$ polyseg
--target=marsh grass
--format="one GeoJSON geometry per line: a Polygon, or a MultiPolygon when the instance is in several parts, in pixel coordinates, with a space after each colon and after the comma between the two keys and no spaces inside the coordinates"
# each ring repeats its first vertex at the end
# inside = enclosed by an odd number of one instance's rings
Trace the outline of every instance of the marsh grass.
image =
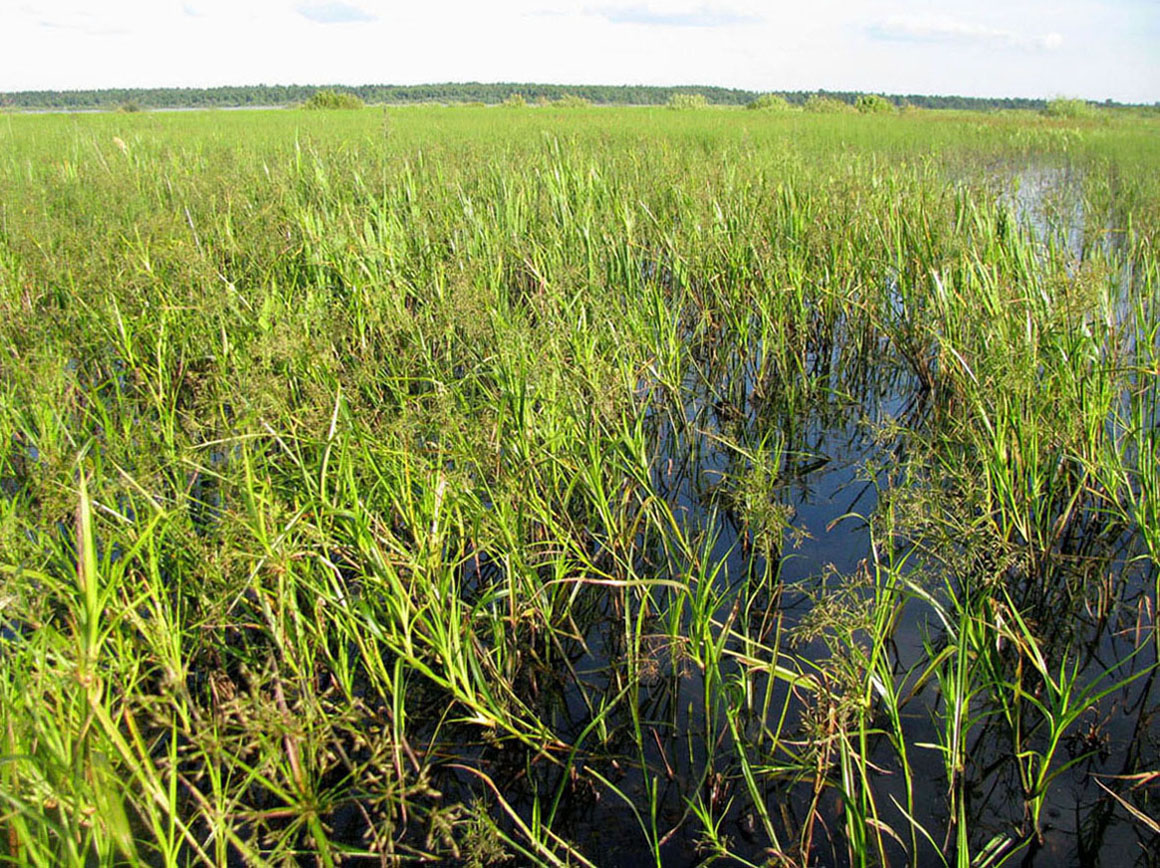
{"type": "Polygon", "coordinates": [[[0,310],[4,318],[0,389],[0,853],[16,864],[448,863],[625,864],[999,864],[1045,848],[1100,853],[1155,847],[1155,799],[1158,552],[1155,129],[1140,119],[1065,129],[1039,119],[927,113],[886,117],[587,109],[558,113],[393,109],[388,133],[374,113],[19,117],[0,127],[0,310]],[[1073,166],[1078,190],[1048,190],[1021,212],[1013,166],[1073,166]]]}

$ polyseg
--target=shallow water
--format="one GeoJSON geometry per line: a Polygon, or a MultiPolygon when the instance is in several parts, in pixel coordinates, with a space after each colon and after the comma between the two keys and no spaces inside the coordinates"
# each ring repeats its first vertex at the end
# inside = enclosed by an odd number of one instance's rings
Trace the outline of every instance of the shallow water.
{"type": "MultiPolygon", "coordinates": [[[[720,348],[691,326],[685,335],[692,361],[674,395],[643,376],[638,391],[645,406],[649,485],[691,537],[705,540],[704,564],[693,565],[642,534],[635,542],[635,573],[647,579],[705,583],[714,623],[738,630],[726,650],[740,653],[743,636],[767,644],[774,629],[786,631],[782,647],[807,674],[832,668],[833,643],[807,629],[827,602],[839,599],[858,610],[875,590],[864,565],[873,558],[868,522],[880,507],[879,496],[929,481],[904,477],[910,434],[926,430],[939,397],[884,340],[860,356],[848,321],[823,322],[817,312],[799,368],[769,360],[761,343],[720,348]],[[770,473],[754,485],[779,519],[761,528],[739,496],[763,462],[770,473]],[[774,618],[742,624],[737,613],[742,602],[774,618]],[[759,531],[769,531],[775,543],[759,546],[759,531]]],[[[720,695],[686,649],[667,645],[663,590],[650,590],[649,612],[628,592],[598,589],[576,604],[577,636],[555,636],[558,647],[539,649],[545,660],[524,666],[517,689],[551,730],[578,749],[575,776],[522,748],[491,742],[470,727],[442,726],[443,707],[412,715],[416,746],[430,738],[441,791],[467,805],[479,792],[478,780],[449,766],[467,760],[488,771],[523,819],[562,793],[553,826],[601,865],[636,865],[651,862],[650,834],[666,840],[660,848],[664,865],[701,865],[700,826],[688,811],[699,798],[712,804],[736,853],[759,864],[769,843],[748,802],[720,695]],[[623,709],[627,659],[641,669],[633,721],[623,709]],[[628,648],[625,606],[642,624],[640,653],[628,648]],[[649,800],[657,804],[658,829],[641,828],[649,800]]],[[[1049,792],[1043,847],[1027,841],[1023,792],[995,708],[980,698],[969,750],[970,803],[965,814],[975,852],[998,835],[1029,864],[1046,865],[1139,857],[1140,830],[1094,782],[1093,774],[1128,774],[1160,765],[1157,693],[1149,676],[1110,696],[1067,733],[1066,760],[1093,753],[1059,778],[1049,792]]],[[[1140,671],[1155,659],[1154,647],[1121,664],[1152,627],[1146,607],[1156,577],[1132,531],[1101,540],[1094,510],[1089,532],[1066,538],[1038,583],[1014,567],[1004,573],[1010,592],[1053,648],[1065,648],[1080,661],[1082,689],[1109,670],[1140,671]]],[[[949,825],[946,771],[936,744],[945,702],[932,679],[917,689],[917,672],[947,641],[947,630],[931,605],[915,597],[903,609],[889,642],[897,682],[916,689],[902,713],[914,783],[915,821],[939,835],[949,825]]],[[[1046,251],[1078,265],[1085,255],[1115,256],[1114,233],[1088,238],[1080,174],[1068,168],[1031,164],[998,179],[997,200],[1046,251]]],[[[193,528],[212,537],[229,510],[242,510],[218,479],[242,449],[201,446],[182,468],[193,528]]],[[[783,844],[794,840],[815,796],[810,780],[771,774],[761,779],[763,799],[783,844]]],[[[872,784],[885,823],[906,833],[905,792],[896,747],[881,734],[871,736],[872,784]]],[[[798,749],[810,741],[817,697],[759,674],[743,686],[760,699],[769,686],[770,708],[786,711],[785,737],[798,749]]],[[[821,865],[844,861],[842,807],[832,770],[819,797],[821,820],[810,856],[821,865]]],[[[510,563],[485,551],[459,568],[464,597],[472,605],[505,579],[510,563]]],[[[655,257],[641,262],[639,280],[669,286],[696,279],[655,257]]],[[[743,740],[762,745],[763,731],[776,725],[756,701],[742,722],[743,740]]],[[[901,322],[914,315],[900,290],[887,296],[888,315],[901,322]]],[[[593,527],[586,554],[596,564],[615,553],[593,527]]],[[[335,833],[356,844],[365,830],[352,810],[335,833]]],[[[786,752],[757,748],[748,761],[769,767],[786,760],[786,752]]],[[[936,587],[945,576],[916,562],[907,574],[936,587]]],[[[24,635],[10,620],[0,619],[0,650],[24,635]]],[[[13,476],[0,479],[5,495],[18,498],[26,480],[13,476]]],[[[37,447],[19,445],[17,462],[36,470],[37,447]]],[[[937,847],[918,840],[918,864],[935,863],[937,847]]],[[[905,552],[925,541],[901,534],[887,543],[905,552]]],[[[124,366],[114,358],[112,384],[125,390],[124,366]]],[[[58,526],[60,550],[71,553],[70,527],[58,526]]],[[[881,286],[897,290],[899,274],[886,267],[881,286]]],[[[693,619],[686,611],[678,635],[687,638],[693,619]]],[[[726,663],[724,677],[741,677],[742,666],[726,663]]],[[[1125,287],[1134,279],[1130,262],[1121,263],[1125,287]]],[[[694,311],[682,312],[681,322],[698,322],[694,311]]],[[[967,569],[950,584],[973,581],[967,569]]],[[[887,855],[903,862],[902,844],[887,855]]]]}
{"type": "MultiPolygon", "coordinates": [[[[782,584],[780,611],[787,630],[808,617],[816,594],[839,593],[871,555],[867,519],[876,510],[878,488],[900,484],[892,475],[905,440],[878,435],[883,422],[902,419],[908,428],[921,428],[930,398],[901,362],[867,365],[843,356],[840,334],[832,343],[822,390],[800,416],[762,418],[753,376],[744,376],[739,394],[710,377],[687,380],[681,401],[688,425],[674,431],[659,412],[654,432],[656,483],[676,514],[716,539],[711,555],[721,566],[717,581],[723,592],[771,566],[782,584]],[[774,492],[784,507],[796,543],[787,534],[772,566],[751,549],[745,526],[716,495],[714,482],[739,472],[737,455],[722,441],[771,424],[781,426],[782,468],[774,492]],[[857,401],[842,378],[859,369],[857,401]],[[671,467],[685,468],[673,480],[671,467]]],[[[994,838],[1001,852],[1019,852],[1022,865],[1086,864],[1089,859],[1138,861],[1145,836],[1094,781],[1160,765],[1160,700],[1151,674],[1106,697],[1068,732],[1065,753],[1056,763],[1076,762],[1052,784],[1043,812],[1043,844],[1027,838],[1023,791],[1002,728],[988,725],[985,708],[968,746],[971,802],[965,813],[976,852],[994,838]]],[[[1109,541],[1079,539],[1076,551],[1061,553],[1047,586],[1011,587],[1030,619],[1058,618],[1064,606],[1068,635],[1057,637],[1081,662],[1080,690],[1113,672],[1119,679],[1152,667],[1156,651],[1131,628],[1151,629],[1149,618],[1139,621],[1154,583],[1151,564],[1135,560],[1141,552],[1135,533],[1109,541]],[[1105,611],[1093,614],[1087,585],[1106,582],[1105,611]],[[1074,583],[1074,594],[1058,590],[1074,583]]],[[[704,695],[704,676],[694,667],[667,662],[661,654],[657,684],[641,705],[660,702],[668,724],[654,730],[655,744],[645,744],[646,774],[637,764],[617,763],[618,785],[631,800],[648,800],[648,781],[658,782],[659,816],[678,827],[688,805],[713,779],[713,769],[735,769],[725,738],[710,748],[704,736],[720,727],[698,704],[704,695]]],[[[1081,176],[1065,168],[1033,166],[1015,172],[999,200],[1012,208],[1022,228],[1079,262],[1087,245],[1081,176]]],[[[915,820],[926,829],[947,829],[947,782],[935,724],[944,701],[932,681],[904,709],[904,726],[914,783],[915,820]]],[[[605,795],[562,826],[603,865],[637,865],[651,858],[637,822],[623,804],[605,795]]],[[[943,626],[933,610],[916,600],[907,605],[890,641],[897,673],[904,682],[942,640],[943,626]]],[[[897,754],[882,737],[870,753],[882,774],[873,782],[884,821],[897,830],[907,830],[906,818],[889,804],[905,802],[897,754]]],[[[586,638],[590,650],[575,661],[578,672],[600,679],[623,652],[616,630],[601,625],[586,638]]],[[[734,807],[722,819],[737,855],[760,862],[764,855],[751,813],[734,807]]],[[[808,786],[770,783],[767,808],[778,818],[805,817],[812,795],[808,786]]],[[[662,850],[665,865],[700,865],[694,823],[683,823],[662,850]]],[[[800,660],[825,664],[829,651],[817,638],[795,648],[800,660]]],[[[822,796],[822,816],[837,829],[842,807],[833,793],[822,796]]],[[[586,712],[574,686],[567,704],[582,726],[586,712]]],[[[821,864],[840,857],[829,842],[812,854],[821,864]]],[[[919,863],[937,858],[934,847],[919,838],[919,863]]],[[[1097,239],[1102,255],[1114,255],[1114,233],[1097,239]]],[[[726,621],[737,596],[727,592],[717,620],[726,621]]],[[[808,710],[793,699],[790,718],[808,710]]],[[[737,367],[724,364],[721,377],[736,376],[737,367]]],[[[648,274],[671,280],[659,267],[648,274]]],[[[901,846],[889,858],[904,860],[901,846]]]]}

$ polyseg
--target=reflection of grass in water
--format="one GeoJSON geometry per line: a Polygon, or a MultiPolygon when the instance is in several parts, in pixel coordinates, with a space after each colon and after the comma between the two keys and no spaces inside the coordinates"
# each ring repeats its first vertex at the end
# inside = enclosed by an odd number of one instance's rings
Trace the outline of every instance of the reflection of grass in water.
{"type": "MultiPolygon", "coordinates": [[[[562,116],[417,108],[393,112],[389,138],[372,117],[278,113],[206,118],[194,115],[18,117],[3,131],[6,199],[0,259],[6,366],[0,408],[2,538],[0,848],[14,860],[53,862],[418,859],[685,863],[700,858],[993,863],[1071,831],[1047,828],[1044,808],[1086,770],[1143,775],[1158,761],[1146,738],[1130,748],[1095,729],[1117,701],[1149,720],[1157,566],[1155,243],[1155,138],[1144,122],[1076,132],[1065,142],[1088,201],[1123,221],[1120,245],[1087,245],[1083,256],[1036,241],[992,194],[947,186],[948,166],[1010,164],[1032,152],[1053,161],[1058,138],[1028,119],[914,115],[888,119],[717,112],[583,111],[562,116]],[[865,486],[833,482],[863,464],[865,486]],[[1011,804],[982,788],[1012,788],[1011,804]]],[[[1078,824],[1151,809],[1146,790],[1112,783],[1078,824]]]]}

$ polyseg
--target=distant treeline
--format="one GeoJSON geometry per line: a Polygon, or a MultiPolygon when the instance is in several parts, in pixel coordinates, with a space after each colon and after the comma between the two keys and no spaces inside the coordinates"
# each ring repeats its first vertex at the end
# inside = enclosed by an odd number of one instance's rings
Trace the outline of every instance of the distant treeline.
{"type": "MultiPolygon", "coordinates": [[[[395,85],[325,86],[337,92],[354,94],[367,103],[500,103],[517,93],[530,102],[578,96],[595,104],[659,105],[667,103],[673,94],[701,94],[712,105],[745,105],[757,97],[760,93],[746,90],[699,86],[653,86],[561,85],[522,83],[446,83],[405,86],[395,85]]],[[[0,107],[23,109],[103,109],[127,106],[144,109],[163,108],[224,108],[254,106],[280,106],[304,102],[323,86],[293,85],[256,85],[203,88],[111,88],[88,90],[53,90],[0,93],[0,107]]],[[[888,95],[896,105],[912,105],[919,108],[986,110],[1011,109],[1043,110],[1046,100],[1019,98],[984,98],[919,95],[888,95]]],[[[799,105],[817,93],[853,104],[861,92],[854,91],[769,91],[783,96],[790,104],[799,105]]]]}

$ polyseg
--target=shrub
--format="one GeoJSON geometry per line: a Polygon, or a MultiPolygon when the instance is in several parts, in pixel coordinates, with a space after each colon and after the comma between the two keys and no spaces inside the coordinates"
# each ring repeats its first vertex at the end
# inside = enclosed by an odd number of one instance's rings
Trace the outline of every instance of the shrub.
{"type": "Polygon", "coordinates": [[[562,108],[582,108],[591,106],[591,101],[581,96],[568,94],[561,97],[554,102],[555,106],[562,108]]]}
{"type": "Polygon", "coordinates": [[[762,110],[778,112],[785,112],[791,110],[791,106],[785,98],[776,94],[762,94],[747,104],[746,108],[752,110],[762,110]]]}
{"type": "Polygon", "coordinates": [[[504,100],[502,104],[507,107],[518,108],[522,108],[526,106],[527,102],[524,96],[520,93],[512,93],[504,100]]]}
{"type": "Polygon", "coordinates": [[[855,109],[847,103],[835,98],[815,94],[809,97],[803,107],[804,111],[815,113],[846,113],[853,112],[855,109]]]}
{"type": "Polygon", "coordinates": [[[129,113],[135,113],[143,111],[143,109],[141,105],[135,101],[131,100],[122,103],[118,108],[118,112],[129,113]]]}
{"type": "Polygon", "coordinates": [[[359,109],[364,106],[363,101],[354,94],[346,92],[337,92],[333,90],[326,89],[317,91],[304,103],[303,107],[312,110],[359,109]]]}
{"type": "Polygon", "coordinates": [[[668,98],[667,107],[671,109],[683,110],[690,109],[702,109],[708,107],[708,100],[704,95],[693,93],[674,93],[668,98]]]}
{"type": "Polygon", "coordinates": [[[1056,97],[1048,101],[1044,112],[1048,117],[1073,119],[1095,116],[1096,109],[1085,100],[1077,98],[1056,97]]]}
{"type": "Polygon", "coordinates": [[[895,106],[891,101],[880,95],[874,94],[863,94],[858,96],[855,103],[855,107],[857,111],[867,114],[890,113],[895,111],[895,106]]]}

